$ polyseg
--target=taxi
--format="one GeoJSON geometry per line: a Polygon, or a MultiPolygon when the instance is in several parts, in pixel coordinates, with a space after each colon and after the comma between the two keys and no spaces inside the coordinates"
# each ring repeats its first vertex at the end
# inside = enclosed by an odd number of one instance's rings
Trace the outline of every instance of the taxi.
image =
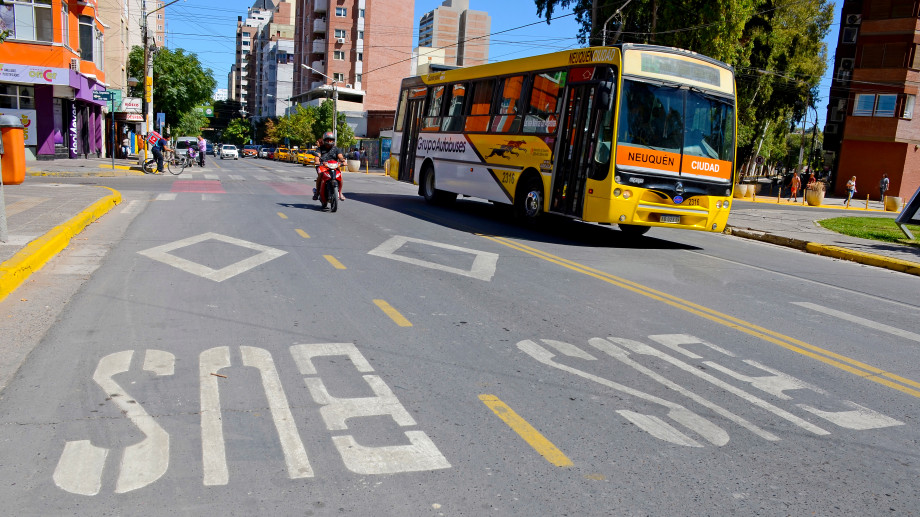
{"type": "Polygon", "coordinates": [[[306,149],[301,149],[298,153],[297,158],[297,162],[305,166],[314,164],[316,155],[314,151],[306,149]]]}
{"type": "Polygon", "coordinates": [[[290,154],[291,154],[289,149],[285,147],[278,147],[274,154],[274,159],[277,161],[290,161],[290,154]]]}

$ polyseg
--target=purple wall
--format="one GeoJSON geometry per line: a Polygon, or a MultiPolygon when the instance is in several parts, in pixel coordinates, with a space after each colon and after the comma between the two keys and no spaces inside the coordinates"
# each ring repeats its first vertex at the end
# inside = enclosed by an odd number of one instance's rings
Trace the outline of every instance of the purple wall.
{"type": "Polygon", "coordinates": [[[53,112],[53,86],[49,85],[35,85],[34,90],[35,94],[36,114],[45,114],[36,118],[37,155],[53,155],[55,151],[53,136],[54,127],[53,112]]]}

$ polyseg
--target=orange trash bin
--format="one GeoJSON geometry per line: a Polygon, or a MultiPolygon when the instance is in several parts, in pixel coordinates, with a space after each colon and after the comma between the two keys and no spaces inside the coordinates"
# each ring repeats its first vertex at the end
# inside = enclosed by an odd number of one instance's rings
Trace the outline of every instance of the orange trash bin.
{"type": "Polygon", "coordinates": [[[11,115],[2,115],[0,119],[0,138],[2,138],[2,156],[0,156],[0,167],[2,167],[2,180],[4,185],[17,185],[23,183],[26,171],[24,141],[24,128],[19,118],[11,115]]]}

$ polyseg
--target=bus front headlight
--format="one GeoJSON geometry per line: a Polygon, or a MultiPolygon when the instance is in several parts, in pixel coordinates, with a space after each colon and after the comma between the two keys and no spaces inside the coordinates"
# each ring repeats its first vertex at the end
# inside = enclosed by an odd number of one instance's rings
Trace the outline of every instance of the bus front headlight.
{"type": "Polygon", "coordinates": [[[624,199],[628,199],[630,198],[632,194],[631,191],[627,190],[623,192],[623,197],[624,199]]]}
{"type": "Polygon", "coordinates": [[[618,188],[616,188],[613,192],[614,197],[619,197],[622,191],[618,188]]]}

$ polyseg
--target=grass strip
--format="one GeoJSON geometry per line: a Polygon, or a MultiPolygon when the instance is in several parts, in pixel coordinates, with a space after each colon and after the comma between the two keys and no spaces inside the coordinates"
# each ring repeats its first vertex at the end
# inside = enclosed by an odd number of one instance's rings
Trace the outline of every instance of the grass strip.
{"type": "MultiPolygon", "coordinates": [[[[837,217],[818,221],[819,225],[825,228],[845,235],[873,240],[903,244],[915,247],[920,247],[920,239],[909,240],[895,223],[894,219],[875,217],[837,217]]],[[[920,225],[906,225],[915,236],[920,235],[920,225]]]]}

